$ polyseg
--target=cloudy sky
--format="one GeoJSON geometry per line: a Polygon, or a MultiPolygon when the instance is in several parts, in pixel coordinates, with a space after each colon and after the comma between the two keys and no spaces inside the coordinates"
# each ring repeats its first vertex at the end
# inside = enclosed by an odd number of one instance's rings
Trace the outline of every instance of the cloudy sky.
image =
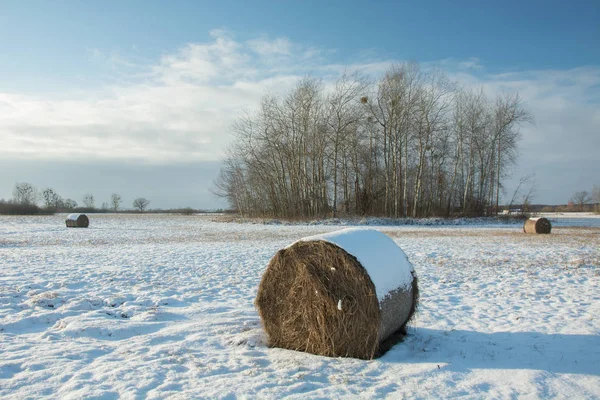
{"type": "Polygon", "coordinates": [[[0,6],[0,198],[11,198],[15,182],[27,181],[40,188],[53,187],[60,195],[80,201],[85,193],[94,193],[99,206],[113,192],[121,193],[128,207],[135,197],[149,197],[152,208],[184,207],[213,208],[225,205],[209,191],[226,148],[231,141],[230,126],[238,114],[255,109],[264,93],[285,93],[301,76],[314,75],[327,82],[345,70],[358,70],[377,78],[391,63],[414,60],[426,66],[438,66],[463,86],[483,87],[489,94],[517,90],[536,124],[523,127],[519,161],[507,183],[507,198],[522,175],[536,174],[535,203],[565,204],[573,193],[600,184],[600,21],[598,2],[509,1],[497,2],[463,1],[426,1],[411,5],[396,1],[172,1],[111,1],[99,2],[3,0],[0,6]]]}

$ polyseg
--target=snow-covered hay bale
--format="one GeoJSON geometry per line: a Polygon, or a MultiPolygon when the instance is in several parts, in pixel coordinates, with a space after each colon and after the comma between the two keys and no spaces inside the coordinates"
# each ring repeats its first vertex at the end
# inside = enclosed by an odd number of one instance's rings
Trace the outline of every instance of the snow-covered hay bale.
{"type": "Polygon", "coordinates": [[[404,253],[391,238],[376,230],[362,229],[347,229],[327,234],[304,238],[281,250],[271,259],[261,281],[256,300],[256,305],[263,322],[270,346],[302,351],[325,356],[339,356],[371,359],[377,354],[381,343],[396,332],[404,332],[405,326],[415,312],[418,300],[417,280],[412,266],[404,253]]]}
{"type": "Polygon", "coordinates": [[[545,218],[528,218],[524,223],[523,229],[525,233],[540,234],[551,234],[551,224],[549,220],[545,218]]]}
{"type": "Polygon", "coordinates": [[[67,216],[66,223],[66,227],[70,227],[87,228],[89,225],[89,221],[88,217],[84,214],[80,214],[74,213],[76,214],[70,214],[67,216]]]}

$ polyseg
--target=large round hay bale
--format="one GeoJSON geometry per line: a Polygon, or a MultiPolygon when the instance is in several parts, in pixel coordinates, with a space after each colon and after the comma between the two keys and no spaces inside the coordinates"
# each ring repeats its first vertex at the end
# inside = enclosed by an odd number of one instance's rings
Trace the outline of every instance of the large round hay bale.
{"type": "Polygon", "coordinates": [[[525,233],[540,234],[551,234],[551,224],[549,220],[545,218],[528,218],[524,223],[523,230],[525,233]]]}
{"type": "Polygon", "coordinates": [[[405,254],[392,239],[379,231],[366,229],[346,229],[337,232],[305,238],[279,251],[270,261],[260,283],[256,304],[271,346],[307,352],[327,356],[339,356],[372,359],[378,352],[380,344],[393,334],[402,331],[415,312],[418,300],[417,279],[413,268],[405,254]]]}
{"type": "Polygon", "coordinates": [[[84,214],[80,214],[77,213],[73,214],[69,214],[65,222],[67,227],[83,228],[87,228],[89,225],[89,218],[84,214]]]}

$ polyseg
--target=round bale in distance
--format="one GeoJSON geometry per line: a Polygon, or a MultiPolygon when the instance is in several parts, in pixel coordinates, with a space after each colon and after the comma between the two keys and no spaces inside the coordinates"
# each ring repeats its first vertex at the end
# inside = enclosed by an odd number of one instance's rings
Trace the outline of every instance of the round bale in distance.
{"type": "Polygon", "coordinates": [[[402,249],[388,236],[376,230],[364,229],[345,229],[336,232],[304,238],[277,252],[269,263],[261,281],[255,303],[267,334],[269,346],[307,352],[325,356],[338,356],[371,359],[376,355],[382,342],[396,332],[404,332],[405,326],[415,312],[418,300],[417,279],[413,268],[402,249]]]}
{"type": "Polygon", "coordinates": [[[551,234],[551,224],[549,220],[545,218],[528,218],[524,223],[523,230],[525,233],[538,234],[551,234]]]}
{"type": "Polygon", "coordinates": [[[67,227],[83,228],[87,228],[89,225],[89,221],[88,217],[84,214],[80,214],[76,213],[74,214],[69,214],[65,222],[67,227]]]}

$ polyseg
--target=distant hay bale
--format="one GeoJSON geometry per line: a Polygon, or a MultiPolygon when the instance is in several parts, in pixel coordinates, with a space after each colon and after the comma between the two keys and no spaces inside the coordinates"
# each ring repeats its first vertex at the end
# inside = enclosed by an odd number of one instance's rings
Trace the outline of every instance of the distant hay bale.
{"type": "Polygon", "coordinates": [[[338,356],[370,359],[381,352],[383,347],[389,348],[390,337],[396,337],[394,345],[405,331],[405,326],[415,313],[418,301],[418,285],[414,271],[404,252],[386,235],[378,231],[365,229],[348,229],[328,234],[305,238],[277,252],[269,263],[261,281],[255,303],[263,322],[270,346],[302,351],[325,356],[338,356]]]}
{"type": "Polygon", "coordinates": [[[66,227],[85,228],[89,227],[89,221],[88,217],[84,214],[80,214],[74,213],[76,214],[70,214],[67,216],[66,223],[66,227]]]}
{"type": "Polygon", "coordinates": [[[524,223],[523,230],[525,233],[538,234],[551,234],[551,224],[549,220],[545,218],[528,218],[524,223]]]}

